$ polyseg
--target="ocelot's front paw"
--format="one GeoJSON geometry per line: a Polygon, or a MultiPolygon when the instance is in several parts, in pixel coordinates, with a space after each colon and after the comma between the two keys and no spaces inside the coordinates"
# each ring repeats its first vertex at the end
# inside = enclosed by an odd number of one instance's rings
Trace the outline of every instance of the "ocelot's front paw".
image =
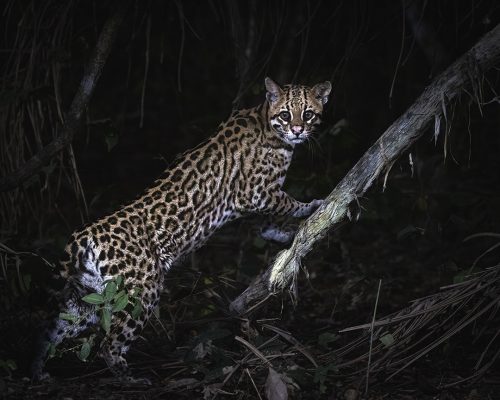
{"type": "Polygon", "coordinates": [[[314,199],[316,200],[312,200],[309,204],[311,205],[311,213],[315,211],[318,208],[325,203],[325,200],[323,199],[314,199]]]}
{"type": "Polygon", "coordinates": [[[326,201],[322,199],[315,199],[308,203],[307,203],[300,209],[295,212],[294,217],[307,217],[310,215],[326,201]]]}

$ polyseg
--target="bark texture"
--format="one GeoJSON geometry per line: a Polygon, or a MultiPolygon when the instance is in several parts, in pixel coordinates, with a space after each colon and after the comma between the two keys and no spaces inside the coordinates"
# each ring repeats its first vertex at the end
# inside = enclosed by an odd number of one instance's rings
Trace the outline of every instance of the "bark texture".
{"type": "Polygon", "coordinates": [[[58,153],[71,143],[75,134],[81,127],[84,113],[87,108],[111,49],[117,34],[117,32],[124,18],[127,7],[124,5],[118,8],[116,13],[107,20],[100,34],[94,50],[85,68],[82,79],[65,118],[62,134],[46,146],[38,153],[26,162],[21,168],[6,176],[0,178],[0,192],[11,190],[19,186],[36,173],[58,153]]]}
{"type": "Polygon", "coordinates": [[[439,133],[440,122],[443,117],[446,121],[446,109],[447,103],[458,98],[465,88],[476,96],[476,100],[480,102],[480,84],[483,73],[496,65],[500,60],[500,24],[489,32],[472,48],[438,76],[434,80],[423,92],[417,100],[384,133],[366,152],[356,164],[329,195],[323,205],[312,215],[302,223],[290,247],[280,252],[269,267],[239,296],[230,304],[230,310],[238,314],[243,314],[254,308],[269,296],[285,289],[295,290],[295,279],[299,270],[301,260],[311,249],[315,242],[323,238],[331,228],[348,216],[350,204],[357,201],[384,171],[388,171],[395,161],[426,132],[434,122],[435,135],[439,133]]]}

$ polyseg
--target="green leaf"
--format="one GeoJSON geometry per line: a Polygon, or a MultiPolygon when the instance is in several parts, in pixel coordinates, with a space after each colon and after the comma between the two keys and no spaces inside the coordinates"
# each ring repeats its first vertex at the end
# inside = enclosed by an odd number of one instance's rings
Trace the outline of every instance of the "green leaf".
{"type": "Polygon", "coordinates": [[[123,310],[127,305],[129,300],[128,296],[129,295],[124,292],[123,295],[117,298],[115,298],[115,302],[114,302],[112,310],[113,312],[117,312],[123,310]]]}
{"type": "Polygon", "coordinates": [[[115,282],[114,281],[110,281],[106,284],[104,296],[105,301],[109,301],[113,298],[117,291],[117,286],[115,282]]]}
{"type": "Polygon", "coordinates": [[[17,365],[15,361],[11,359],[7,359],[5,362],[7,367],[11,369],[11,370],[15,370],[17,369],[17,365]]]}
{"type": "Polygon", "coordinates": [[[16,370],[17,369],[17,365],[14,360],[10,359],[5,359],[7,360],[0,359],[0,368],[2,368],[10,374],[10,371],[16,370]]]}
{"type": "Polygon", "coordinates": [[[105,332],[108,333],[109,333],[111,324],[111,310],[107,307],[106,307],[101,310],[101,325],[105,332]]]}
{"type": "Polygon", "coordinates": [[[29,291],[31,284],[31,278],[32,278],[30,274],[23,274],[22,277],[21,285],[21,289],[23,293],[27,293],[29,291]]]}
{"type": "Polygon", "coordinates": [[[91,347],[91,342],[87,341],[82,344],[82,345],[79,352],[78,357],[81,361],[86,361],[89,355],[90,355],[91,347]]]}
{"type": "Polygon", "coordinates": [[[49,343],[48,353],[48,357],[49,359],[54,357],[56,352],[56,345],[52,343],[50,345],[49,343]]]}
{"type": "Polygon", "coordinates": [[[134,287],[132,291],[131,297],[134,299],[138,299],[140,294],[142,291],[142,289],[138,287],[134,287]]]}
{"type": "Polygon", "coordinates": [[[412,225],[408,225],[397,233],[397,239],[400,240],[405,239],[410,236],[413,235],[421,233],[421,230],[412,225]]]}
{"type": "Polygon", "coordinates": [[[126,294],[128,295],[127,291],[124,289],[122,289],[115,294],[115,299],[116,299],[126,294]]]}
{"type": "Polygon", "coordinates": [[[117,144],[119,140],[119,138],[118,134],[114,131],[110,131],[105,134],[105,144],[106,142],[108,152],[110,152],[117,144]]]}
{"type": "Polygon", "coordinates": [[[216,309],[214,305],[212,304],[208,304],[207,306],[201,309],[201,315],[206,316],[212,314],[215,310],[216,309]]]}
{"type": "Polygon", "coordinates": [[[118,275],[115,279],[116,285],[119,289],[122,286],[123,282],[123,277],[122,275],[118,275]]]}
{"type": "Polygon", "coordinates": [[[383,344],[386,347],[390,347],[395,341],[393,335],[388,333],[389,334],[386,334],[379,339],[383,344]]]}
{"type": "Polygon", "coordinates": [[[88,295],[87,295],[82,298],[82,300],[90,304],[92,304],[97,305],[102,304],[105,302],[104,297],[100,294],[96,293],[92,293],[88,295]]]}
{"type": "Polygon", "coordinates": [[[141,315],[142,311],[142,305],[140,301],[136,301],[133,309],[131,313],[132,318],[136,319],[141,315]]]}
{"type": "Polygon", "coordinates": [[[65,320],[72,322],[76,322],[78,319],[77,315],[66,313],[61,312],[59,315],[59,318],[65,320]]]}
{"type": "Polygon", "coordinates": [[[470,271],[466,270],[462,270],[453,277],[453,283],[461,283],[465,281],[467,277],[470,273],[470,271]]]}
{"type": "Polygon", "coordinates": [[[329,344],[339,339],[341,337],[340,336],[330,332],[326,332],[319,335],[318,340],[318,345],[324,348],[327,348],[329,344]]]}
{"type": "Polygon", "coordinates": [[[205,277],[203,280],[203,284],[207,286],[211,285],[213,284],[213,280],[209,277],[205,277]]]}
{"type": "Polygon", "coordinates": [[[115,302],[119,300],[119,298],[123,297],[126,293],[126,291],[125,290],[121,290],[119,291],[114,295],[112,300],[115,302]]]}

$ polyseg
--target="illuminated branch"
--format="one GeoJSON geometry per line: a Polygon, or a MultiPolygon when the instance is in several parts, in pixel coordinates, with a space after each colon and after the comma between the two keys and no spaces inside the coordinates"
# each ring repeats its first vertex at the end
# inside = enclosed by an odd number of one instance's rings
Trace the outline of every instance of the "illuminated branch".
{"type": "Polygon", "coordinates": [[[388,171],[395,161],[427,131],[434,122],[436,136],[438,134],[441,118],[446,119],[446,103],[458,98],[463,91],[471,87],[479,106],[481,102],[480,95],[480,84],[483,73],[496,65],[500,59],[500,25],[497,25],[472,48],[438,76],[434,80],[408,110],[393,123],[375,143],[366,152],[356,164],[329,195],[324,203],[318,210],[302,223],[290,247],[280,252],[269,267],[238,297],[229,305],[232,311],[241,314],[253,309],[270,296],[288,288],[295,292],[296,278],[302,258],[311,250],[312,246],[347,216],[350,204],[357,201],[384,171],[388,171]]]}

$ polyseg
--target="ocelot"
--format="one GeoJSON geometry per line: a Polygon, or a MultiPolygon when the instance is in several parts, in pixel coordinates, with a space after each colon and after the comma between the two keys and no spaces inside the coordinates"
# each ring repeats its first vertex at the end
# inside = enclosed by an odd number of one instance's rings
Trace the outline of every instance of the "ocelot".
{"type": "MultiPolygon", "coordinates": [[[[139,382],[130,375],[124,355],[147,322],[158,303],[165,275],[176,260],[200,246],[218,227],[243,215],[253,213],[299,217],[310,215],[323,202],[317,199],[307,203],[299,202],[281,190],[295,145],[308,140],[320,123],[322,112],[331,90],[331,84],[327,81],[311,87],[292,84],[281,87],[270,79],[265,78],[266,100],[255,108],[234,111],[226,121],[220,124],[216,134],[197,147],[182,154],[143,195],[115,212],[73,233],[65,249],[64,256],[60,263],[60,276],[64,281],[58,312],[80,316],[79,324],[75,324],[58,316],[49,322],[40,340],[39,349],[32,365],[33,379],[41,379],[47,375],[42,372],[50,345],[57,345],[65,338],[73,337],[100,321],[95,307],[82,301],[82,297],[94,292],[102,292],[106,281],[114,277],[123,276],[125,288],[139,287],[143,313],[135,319],[125,310],[113,314],[110,331],[102,341],[100,353],[115,376],[127,382],[139,382]]],[[[281,232],[270,230],[266,236],[280,240],[281,232]]]]}

